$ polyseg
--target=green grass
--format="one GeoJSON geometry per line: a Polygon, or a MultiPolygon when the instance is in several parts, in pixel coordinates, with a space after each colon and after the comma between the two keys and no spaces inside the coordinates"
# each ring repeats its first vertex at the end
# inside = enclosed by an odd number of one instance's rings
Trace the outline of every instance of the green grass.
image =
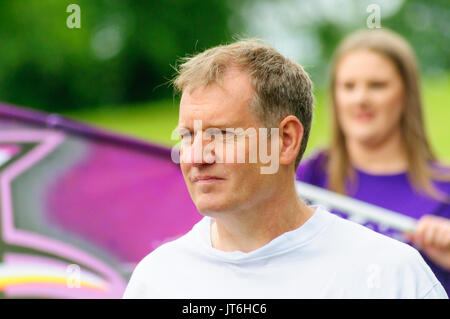
{"type": "MultiPolygon", "coordinates": [[[[126,105],[114,107],[108,106],[86,111],[78,111],[62,113],[62,115],[111,131],[135,137],[147,141],[168,146],[174,145],[176,141],[171,139],[171,134],[178,122],[178,100],[162,100],[135,105],[126,105]]],[[[433,148],[440,159],[448,163],[450,162],[450,74],[427,79],[423,82],[424,112],[427,133],[433,148]]],[[[327,146],[330,132],[329,125],[329,108],[326,94],[320,91],[316,91],[316,104],[311,134],[306,152],[306,156],[319,147],[327,146]]]]}
{"type": "Polygon", "coordinates": [[[424,88],[424,99],[425,101],[424,114],[426,122],[426,130],[433,148],[435,151],[437,156],[448,163],[450,163],[450,72],[445,76],[438,77],[426,80],[424,88]]]}
{"type": "Polygon", "coordinates": [[[178,121],[178,101],[166,100],[151,102],[137,105],[109,106],[98,108],[91,110],[76,111],[61,113],[61,115],[117,133],[123,134],[147,141],[163,145],[170,146],[176,143],[176,141],[171,140],[171,133],[176,126],[178,121]]]}

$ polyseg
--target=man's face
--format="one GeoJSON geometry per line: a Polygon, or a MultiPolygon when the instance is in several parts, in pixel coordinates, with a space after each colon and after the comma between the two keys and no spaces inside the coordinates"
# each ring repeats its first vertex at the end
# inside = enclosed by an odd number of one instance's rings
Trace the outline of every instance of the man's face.
{"type": "Polygon", "coordinates": [[[181,144],[180,151],[181,161],[180,165],[188,190],[199,212],[205,215],[212,216],[226,212],[236,212],[257,206],[263,201],[270,197],[273,188],[274,174],[270,175],[261,174],[260,169],[262,165],[258,155],[256,163],[249,161],[249,148],[248,137],[240,138],[232,134],[224,135],[222,153],[212,150],[208,156],[202,156],[201,161],[196,163],[192,156],[190,161],[186,161],[186,154],[194,154],[197,148],[205,150],[214,138],[205,138],[205,133],[208,129],[217,128],[217,132],[240,128],[244,130],[254,128],[257,133],[255,139],[259,141],[258,129],[261,125],[256,117],[251,111],[250,106],[253,96],[253,92],[249,76],[242,71],[235,69],[229,69],[225,75],[221,86],[214,84],[191,91],[188,87],[181,96],[178,129],[185,132],[189,131],[187,141],[181,144]],[[245,163],[238,163],[236,159],[238,152],[237,147],[244,147],[245,153],[245,163]],[[228,162],[225,158],[229,149],[234,151],[234,161],[228,162]],[[202,131],[195,131],[194,121],[201,121],[202,131]]]}

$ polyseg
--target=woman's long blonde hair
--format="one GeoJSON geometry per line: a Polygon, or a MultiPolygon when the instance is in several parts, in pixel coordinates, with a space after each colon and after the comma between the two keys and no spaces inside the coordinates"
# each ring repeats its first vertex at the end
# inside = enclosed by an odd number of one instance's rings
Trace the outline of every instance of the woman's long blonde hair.
{"type": "Polygon", "coordinates": [[[394,62],[403,81],[405,90],[405,110],[400,121],[401,132],[407,155],[408,165],[408,177],[413,187],[419,192],[441,201],[448,201],[448,195],[444,194],[434,187],[432,180],[450,181],[450,174],[439,172],[429,164],[437,164],[437,159],[432,150],[425,134],[420,87],[419,71],[414,53],[410,46],[402,37],[391,31],[384,29],[359,31],[347,37],[341,44],[336,51],[333,58],[331,77],[332,133],[331,145],[327,151],[328,188],[336,192],[346,194],[346,182],[350,179],[355,180],[356,175],[351,165],[346,145],[345,138],[336,113],[335,82],[337,66],[341,58],[351,51],[362,49],[372,50],[385,56],[394,62]]]}

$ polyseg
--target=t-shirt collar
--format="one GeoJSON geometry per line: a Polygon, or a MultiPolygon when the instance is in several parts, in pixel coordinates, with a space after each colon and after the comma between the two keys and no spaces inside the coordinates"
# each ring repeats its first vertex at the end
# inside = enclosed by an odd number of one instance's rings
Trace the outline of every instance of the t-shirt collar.
{"type": "Polygon", "coordinates": [[[313,215],[303,224],[299,227],[293,230],[283,233],[265,245],[257,249],[247,253],[240,251],[226,252],[212,247],[210,235],[210,226],[212,221],[211,217],[206,216],[194,226],[193,231],[201,248],[209,255],[227,262],[234,263],[238,263],[262,259],[279,254],[282,254],[295,248],[299,248],[306,244],[322,231],[332,220],[334,216],[320,205],[308,206],[314,210],[313,215]]]}

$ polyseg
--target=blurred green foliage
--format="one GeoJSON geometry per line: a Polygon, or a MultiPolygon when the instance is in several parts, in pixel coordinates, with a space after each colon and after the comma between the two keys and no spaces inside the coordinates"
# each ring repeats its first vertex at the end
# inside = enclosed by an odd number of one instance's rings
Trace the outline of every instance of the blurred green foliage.
{"type": "Polygon", "coordinates": [[[6,102],[52,111],[60,111],[77,108],[88,108],[98,105],[127,103],[170,96],[170,86],[164,85],[174,72],[171,67],[179,56],[215,45],[230,38],[227,28],[228,9],[222,0],[208,0],[122,1],[105,0],[0,0],[0,100],[6,102]],[[66,21],[70,14],[65,9],[72,3],[79,4],[81,11],[81,28],[67,28],[66,21]]]}
{"type": "Polygon", "coordinates": [[[317,87],[323,87],[331,55],[338,42],[347,34],[355,29],[366,28],[367,5],[379,3],[381,8],[382,26],[390,28],[404,36],[412,45],[416,52],[425,76],[447,72],[450,68],[450,2],[446,0],[393,0],[395,10],[388,14],[388,2],[373,0],[316,1],[312,0],[176,0],[156,1],[134,0],[0,0],[0,101],[56,112],[78,109],[90,109],[103,105],[125,106],[156,99],[169,98],[172,94],[168,81],[174,74],[173,66],[179,58],[231,40],[237,35],[258,36],[257,32],[251,29],[251,21],[256,21],[287,46],[294,42],[297,35],[307,32],[318,43],[316,52],[306,45],[299,45],[299,51],[315,55],[314,63],[305,65],[317,87]],[[66,12],[68,5],[74,3],[81,7],[81,29],[69,29],[65,22],[71,13],[66,12]],[[290,32],[287,38],[278,27],[283,24],[290,32]],[[284,8],[278,16],[277,8],[284,8]],[[269,18],[271,11],[275,13],[275,17],[269,18]]]}
{"type": "Polygon", "coordinates": [[[387,0],[279,0],[232,0],[238,17],[233,16],[234,21],[240,21],[239,27],[235,31],[250,35],[256,35],[276,44],[281,51],[304,65],[312,77],[313,82],[322,86],[326,81],[332,55],[339,42],[347,35],[359,29],[367,29],[374,22],[372,18],[375,11],[374,7],[379,7],[380,23],[381,28],[389,28],[403,36],[412,46],[418,58],[423,76],[439,74],[450,70],[450,0],[387,0]]]}

